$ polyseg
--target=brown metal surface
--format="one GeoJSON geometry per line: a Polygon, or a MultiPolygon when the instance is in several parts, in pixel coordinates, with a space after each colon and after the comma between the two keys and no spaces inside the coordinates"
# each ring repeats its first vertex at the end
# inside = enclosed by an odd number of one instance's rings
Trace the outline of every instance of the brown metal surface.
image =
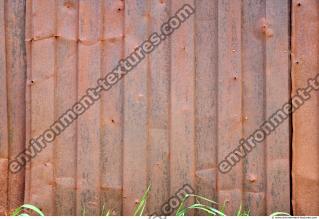
{"type": "MultiPolygon", "coordinates": [[[[289,132],[288,121],[253,152],[229,174],[218,174],[216,164],[238,144],[239,139],[247,135],[289,97],[288,47],[289,1],[227,1],[188,1],[197,8],[196,15],[188,20],[176,33],[110,91],[104,94],[103,99],[84,115],[39,156],[31,162],[28,173],[27,201],[40,206],[48,214],[80,214],[85,208],[86,214],[99,214],[101,207],[114,208],[116,214],[131,214],[135,204],[151,181],[152,187],[148,211],[153,212],[185,183],[192,185],[198,192],[222,203],[227,200],[227,213],[232,213],[243,203],[254,214],[265,214],[278,210],[290,212],[289,184],[289,132]]],[[[29,26],[28,41],[30,69],[29,80],[33,81],[30,92],[30,135],[34,136],[43,130],[90,86],[94,86],[96,79],[111,70],[118,60],[128,54],[166,19],[182,5],[182,1],[57,1],[28,1],[27,11],[29,26]]]]}
{"type": "MultiPolygon", "coordinates": [[[[319,131],[319,104],[318,93],[314,93],[311,99],[306,102],[293,116],[293,167],[292,171],[293,183],[293,210],[296,215],[319,215],[319,131]]],[[[292,73],[291,71],[293,95],[298,88],[305,87],[308,79],[316,76],[319,72],[319,1],[315,0],[298,1],[294,0],[292,3],[292,73]]]]}
{"type": "Polygon", "coordinates": [[[0,26],[1,30],[0,43],[1,62],[0,87],[1,115],[0,132],[0,193],[0,212],[20,203],[25,191],[25,201],[39,206],[46,215],[99,215],[103,209],[113,209],[113,214],[131,215],[136,203],[151,182],[152,188],[147,208],[147,213],[160,212],[160,208],[179,188],[188,183],[200,194],[222,203],[226,202],[226,214],[234,214],[241,204],[254,215],[264,215],[276,211],[290,212],[290,176],[289,159],[290,137],[289,120],[284,123],[230,172],[226,174],[218,173],[217,164],[238,145],[240,139],[249,135],[269,116],[289,99],[290,90],[289,59],[289,0],[283,0],[217,0],[170,0],[41,0],[9,1],[0,0],[0,26]],[[8,174],[7,167],[8,158],[21,151],[31,137],[36,137],[77,100],[82,96],[87,88],[95,85],[98,78],[112,70],[120,59],[126,56],[143,41],[186,2],[196,7],[196,12],[173,35],[144,60],[120,82],[109,91],[104,93],[101,99],[65,131],[26,167],[25,186],[23,191],[23,171],[17,175],[8,174]],[[25,15],[26,45],[21,42],[25,15]],[[24,57],[24,46],[27,52],[27,66],[24,57]],[[26,87],[26,100],[23,95],[26,87]]]}
{"type": "Polygon", "coordinates": [[[24,195],[24,170],[17,174],[13,174],[8,171],[8,162],[24,149],[25,145],[25,90],[26,68],[26,60],[24,41],[25,19],[25,2],[16,0],[10,1],[0,0],[0,54],[1,58],[0,63],[0,114],[1,118],[0,125],[0,214],[4,214],[15,208],[23,203],[24,195]]]}

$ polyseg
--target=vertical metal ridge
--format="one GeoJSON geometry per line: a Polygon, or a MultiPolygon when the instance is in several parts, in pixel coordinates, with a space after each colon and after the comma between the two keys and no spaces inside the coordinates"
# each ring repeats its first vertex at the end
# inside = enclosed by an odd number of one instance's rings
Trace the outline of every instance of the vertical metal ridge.
{"type": "MultiPolygon", "coordinates": [[[[319,126],[319,107],[318,90],[311,90],[311,99],[303,101],[306,102],[292,115],[293,125],[292,156],[292,177],[293,195],[292,199],[293,211],[294,215],[319,215],[319,150],[318,146],[319,142],[319,134],[318,130],[319,126]]],[[[315,79],[318,83],[318,75],[319,63],[318,59],[319,51],[319,2],[316,0],[301,1],[293,0],[291,5],[292,7],[292,29],[291,60],[292,96],[296,95],[299,89],[307,87],[310,78],[315,79]]]]}
{"type": "MultiPolygon", "coordinates": [[[[101,133],[98,125],[100,119],[100,102],[96,101],[82,116],[78,118],[78,165],[77,177],[80,178],[78,190],[79,190],[78,204],[81,204],[87,215],[98,215],[100,212],[100,173],[99,169],[100,165],[100,139],[101,133]]],[[[96,82],[101,75],[100,70],[101,40],[100,42],[102,17],[101,10],[101,1],[95,0],[90,2],[86,1],[80,1],[80,26],[79,59],[79,75],[78,98],[80,98],[86,94],[87,89],[96,86],[96,82]],[[96,42],[91,44],[85,42],[96,42]]]]}
{"type": "MultiPolygon", "coordinates": [[[[56,77],[55,96],[56,100],[55,111],[55,119],[57,119],[69,108],[76,102],[77,98],[77,40],[77,32],[78,2],[73,0],[74,1],[57,1],[56,28],[56,77]]],[[[55,139],[55,179],[56,183],[55,200],[56,215],[72,215],[76,214],[76,205],[75,207],[76,193],[75,189],[76,185],[76,121],[74,121],[62,134],[55,139]]]]}
{"type": "Polygon", "coordinates": [[[125,53],[129,58],[134,68],[125,78],[124,83],[125,83],[124,114],[124,167],[124,178],[123,182],[124,186],[123,191],[125,197],[124,202],[124,207],[123,211],[124,215],[132,214],[134,207],[147,188],[146,183],[147,174],[145,171],[147,163],[146,153],[147,143],[147,98],[146,94],[147,72],[147,65],[145,57],[141,58],[134,51],[147,36],[147,24],[148,16],[147,12],[146,1],[126,1],[125,14],[126,12],[125,29],[125,53]],[[137,65],[138,61],[142,62],[137,65]]]}
{"type": "MultiPolygon", "coordinates": [[[[215,1],[211,1],[195,1],[195,21],[196,23],[194,31],[195,35],[195,91],[195,144],[194,142],[196,160],[195,179],[196,187],[195,192],[208,198],[216,201],[217,197],[217,157],[216,152],[218,147],[217,142],[217,91],[218,81],[217,83],[218,65],[218,43],[216,43],[218,34],[218,25],[217,14],[218,8],[215,1]]],[[[195,214],[205,215],[204,212],[199,211],[195,214]]]]}
{"type": "MultiPolygon", "coordinates": [[[[288,1],[279,1],[271,0],[266,2],[266,21],[267,21],[265,29],[266,51],[266,72],[267,94],[267,117],[274,113],[285,103],[289,101],[288,97],[289,95],[289,68],[288,70],[289,62],[289,45],[288,33],[289,19],[288,1]]],[[[282,123],[276,129],[267,139],[267,191],[266,195],[267,199],[267,213],[269,214],[275,211],[281,211],[290,212],[289,165],[289,118],[282,123]]]]}
{"type": "MultiPolygon", "coordinates": [[[[169,59],[168,63],[169,71],[168,79],[169,77],[168,94],[168,148],[169,153],[168,156],[169,160],[168,167],[168,193],[170,197],[173,193],[172,188],[172,184],[171,175],[172,177],[171,168],[171,157],[172,151],[171,147],[172,143],[171,141],[172,131],[172,118],[171,114],[172,110],[172,103],[171,99],[172,93],[172,85],[171,81],[172,77],[172,63],[171,59],[172,55],[172,51],[171,38],[168,38],[168,53],[169,59]]],[[[169,18],[172,14],[172,1],[174,0],[168,0],[168,16],[169,18]]]]}
{"type": "MultiPolygon", "coordinates": [[[[192,123],[192,131],[193,139],[192,138],[193,145],[193,149],[192,147],[193,153],[193,157],[192,161],[193,165],[192,167],[193,171],[192,176],[192,185],[195,189],[196,192],[196,174],[197,162],[196,133],[196,12],[195,12],[191,21],[192,21],[192,26],[193,36],[192,40],[193,52],[192,50],[193,55],[192,59],[193,65],[193,76],[192,80],[193,86],[192,100],[193,98],[192,111],[193,116],[192,114],[193,119],[192,123]]],[[[196,8],[196,0],[193,0],[191,6],[195,8],[196,8]]]]}
{"type": "MultiPolygon", "coordinates": [[[[102,111],[102,97],[99,101],[99,124],[97,125],[99,129],[99,138],[98,143],[99,141],[99,148],[98,146],[99,151],[98,162],[99,162],[98,167],[98,171],[97,169],[98,175],[99,186],[98,189],[99,197],[97,201],[98,203],[99,201],[99,215],[105,214],[102,211],[104,207],[103,203],[101,202],[102,198],[102,170],[102,143],[101,141],[103,133],[102,132],[102,120],[103,116],[102,111]]],[[[100,40],[102,40],[99,47],[100,47],[99,51],[100,55],[99,60],[100,58],[99,65],[100,63],[99,69],[100,71],[99,78],[101,78],[106,74],[103,72],[103,68],[104,60],[103,62],[104,50],[104,45],[105,41],[103,40],[104,38],[105,18],[104,14],[105,12],[105,2],[106,1],[102,0],[100,4],[101,21],[100,22],[100,40]]]]}
{"type": "MultiPolygon", "coordinates": [[[[146,62],[146,115],[146,150],[145,154],[146,156],[146,163],[145,167],[146,177],[146,186],[145,191],[149,185],[150,186],[151,186],[150,181],[150,170],[151,172],[150,163],[150,132],[151,124],[150,126],[151,108],[151,98],[153,93],[151,89],[151,71],[152,73],[151,66],[151,60],[150,55],[146,55],[144,62],[146,62]]],[[[146,37],[150,36],[150,33],[152,25],[151,6],[152,1],[147,1],[146,4],[147,21],[146,28],[146,37]]],[[[149,206],[146,206],[146,207],[145,211],[148,212],[149,206]]]]}
{"type": "MultiPolygon", "coordinates": [[[[101,206],[105,208],[113,209],[111,214],[120,215],[122,211],[122,169],[123,161],[122,157],[123,153],[122,149],[123,145],[122,139],[123,125],[123,112],[122,114],[123,98],[122,96],[123,92],[122,87],[123,81],[120,81],[108,91],[103,91],[101,94],[101,162],[101,170],[101,206]]],[[[111,1],[109,0],[104,2],[103,10],[104,9],[103,17],[104,21],[103,30],[102,52],[101,69],[102,73],[101,76],[104,77],[109,73],[117,66],[119,59],[123,58],[123,42],[124,38],[123,33],[123,11],[124,3],[121,1],[111,1]]]]}
{"type": "MultiPolygon", "coordinates": [[[[124,98],[125,93],[124,89],[125,83],[125,77],[120,84],[121,86],[120,90],[121,94],[120,93],[121,101],[121,115],[122,113],[121,120],[121,127],[122,125],[121,132],[121,197],[120,208],[121,206],[120,214],[123,215],[124,203],[123,195],[124,185],[123,180],[124,182],[124,168],[123,170],[124,164],[123,165],[124,157],[124,131],[125,127],[124,118],[125,117],[124,110],[124,104],[125,96],[124,98]]],[[[125,29],[126,23],[126,15],[125,11],[126,5],[126,1],[123,1],[123,6],[122,21],[121,23],[122,27],[121,31],[122,35],[121,46],[121,56],[123,60],[125,56],[125,50],[126,46],[125,43],[126,33],[125,29]]]]}
{"type": "MultiPolygon", "coordinates": [[[[123,181],[124,179],[124,132],[125,127],[124,118],[125,117],[124,110],[124,106],[125,96],[124,98],[125,92],[124,93],[125,86],[124,88],[125,85],[124,80],[125,82],[125,78],[124,78],[121,83],[121,89],[120,87],[121,97],[121,115],[122,113],[121,120],[121,127],[122,125],[121,132],[121,179],[121,207],[120,214],[123,215],[124,203],[124,195],[123,197],[124,185],[123,181]]],[[[123,60],[125,56],[125,47],[126,49],[125,42],[126,34],[125,27],[126,27],[125,23],[126,15],[125,10],[126,12],[126,0],[123,0],[123,11],[122,28],[121,53],[123,60]]]]}
{"type": "MultiPolygon", "coordinates": [[[[242,118],[243,126],[243,137],[247,138],[265,121],[265,97],[265,74],[264,70],[265,66],[265,50],[264,46],[265,40],[262,27],[265,22],[265,1],[258,1],[244,0],[242,3],[242,49],[241,53],[242,61],[242,70],[243,78],[242,82],[243,90],[242,98],[243,112],[242,118]]],[[[246,210],[251,209],[251,215],[263,215],[266,213],[264,204],[266,203],[265,196],[265,165],[262,160],[265,160],[265,155],[264,151],[266,147],[264,142],[257,145],[244,159],[243,164],[243,206],[246,210]]]]}
{"type": "MultiPolygon", "coordinates": [[[[79,139],[78,130],[78,120],[76,120],[75,123],[75,140],[76,144],[75,149],[75,159],[76,157],[75,166],[75,215],[81,215],[81,206],[78,205],[79,195],[78,189],[79,183],[77,175],[79,170],[78,169],[78,157],[79,157],[78,153],[79,153],[77,148],[78,144],[78,137],[79,139]]],[[[77,40],[76,47],[76,93],[76,98],[74,98],[78,101],[79,100],[78,95],[79,97],[79,43],[77,40]]],[[[76,30],[76,38],[79,39],[80,29],[80,2],[78,2],[77,7],[76,30]]]]}
{"type": "MultiPolygon", "coordinates": [[[[263,114],[264,118],[262,119],[266,120],[267,116],[267,106],[268,108],[267,99],[267,43],[266,39],[263,44],[263,48],[264,52],[263,51],[264,63],[263,69],[264,77],[264,92],[263,96],[264,100],[264,110],[263,114]]],[[[265,139],[264,158],[263,160],[265,167],[264,175],[265,179],[265,205],[264,203],[265,208],[265,212],[267,213],[268,205],[267,195],[268,187],[267,172],[268,174],[268,161],[267,157],[268,157],[267,151],[268,146],[267,139],[265,139]]],[[[267,6],[267,1],[265,1],[264,14],[266,20],[267,18],[267,11],[266,4],[267,6]]]]}
{"type": "MultiPolygon", "coordinates": [[[[26,149],[32,136],[31,135],[31,120],[32,122],[31,113],[31,83],[30,83],[32,79],[32,43],[30,39],[32,38],[32,0],[27,0],[26,3],[26,18],[25,16],[26,22],[26,30],[25,34],[26,44],[26,48],[27,70],[27,75],[25,85],[26,83],[26,138],[25,147],[26,149]]],[[[31,196],[30,192],[31,186],[31,168],[32,162],[30,162],[26,165],[25,186],[25,193],[24,202],[30,202],[31,196]]]]}
{"type": "MultiPolygon", "coordinates": [[[[219,131],[218,136],[218,161],[220,162],[238,146],[238,141],[241,137],[242,133],[242,121],[241,114],[242,110],[241,101],[241,95],[242,89],[240,80],[242,80],[241,69],[241,44],[241,26],[240,19],[241,13],[240,11],[241,5],[239,1],[226,1],[219,1],[218,22],[218,51],[219,55],[218,62],[218,80],[221,86],[218,87],[218,127],[219,131]]],[[[226,214],[232,214],[236,211],[242,199],[242,161],[239,161],[230,172],[223,174],[219,174],[218,182],[219,192],[218,202],[222,203],[226,200],[226,214]]]]}
{"type": "MultiPolygon", "coordinates": [[[[9,161],[13,160],[16,155],[22,150],[24,149],[25,135],[25,75],[26,77],[25,71],[26,67],[25,62],[25,43],[24,39],[25,23],[25,1],[4,1],[5,19],[5,28],[6,58],[7,88],[8,132],[8,155],[9,161]]],[[[19,173],[15,174],[9,171],[8,178],[8,209],[13,209],[23,203],[24,195],[24,186],[25,172],[23,168],[19,173]]]]}
{"type": "MultiPolygon", "coordinates": [[[[102,165],[103,159],[102,161],[103,145],[102,139],[104,134],[102,130],[103,130],[103,101],[103,95],[102,93],[100,101],[99,110],[100,120],[98,125],[101,133],[100,132],[99,147],[100,152],[99,161],[99,171],[98,169],[99,174],[100,194],[100,199],[98,200],[100,203],[100,215],[104,214],[103,213],[102,210],[104,209],[104,205],[103,201],[104,198],[102,194],[103,193],[102,184],[103,180],[102,165]]],[[[98,77],[102,78],[105,77],[106,73],[107,72],[103,72],[105,64],[104,60],[105,52],[104,30],[105,24],[105,17],[104,15],[105,11],[104,6],[105,8],[105,1],[103,0],[101,4],[101,14],[102,18],[101,27],[100,26],[101,32],[100,39],[102,39],[100,46],[100,76],[98,77]]]]}
{"type": "MultiPolygon", "coordinates": [[[[56,141],[53,141],[52,144],[53,149],[52,162],[53,168],[52,172],[53,178],[53,195],[52,200],[53,204],[52,215],[56,215],[57,209],[57,163],[56,158],[57,160],[57,154],[56,141]]],[[[57,50],[58,42],[57,38],[55,38],[54,47],[54,56],[53,54],[54,60],[53,81],[53,120],[55,121],[57,118],[57,74],[57,50]]],[[[54,16],[55,21],[54,22],[54,31],[55,35],[57,35],[58,25],[57,23],[58,19],[58,2],[55,0],[55,4],[54,7],[55,11],[54,16]]]]}
{"type": "MultiPolygon", "coordinates": [[[[240,78],[241,92],[240,96],[241,100],[240,102],[241,106],[241,110],[240,115],[241,119],[241,140],[244,136],[244,108],[245,110],[244,101],[244,79],[245,75],[243,69],[243,8],[244,6],[243,1],[245,0],[240,0],[240,41],[239,39],[240,44],[239,49],[240,47],[240,74],[241,74],[240,78]]],[[[244,159],[240,165],[241,165],[241,175],[242,173],[241,180],[241,186],[240,191],[241,189],[240,205],[246,206],[245,205],[245,201],[244,203],[245,197],[245,188],[244,184],[245,180],[245,165],[246,159],[244,159]]]]}
{"type": "MultiPolygon", "coordinates": [[[[216,0],[217,9],[216,14],[217,24],[217,28],[216,26],[217,31],[216,44],[217,44],[216,49],[217,49],[216,54],[217,58],[216,71],[216,91],[215,95],[216,101],[216,125],[216,141],[215,139],[216,147],[216,153],[215,157],[216,161],[216,167],[220,166],[219,165],[219,152],[220,154],[219,145],[219,137],[218,139],[219,133],[219,108],[219,79],[220,81],[219,72],[219,28],[219,19],[220,15],[219,8],[219,1],[221,0],[216,0]]],[[[222,173],[219,172],[221,171],[217,171],[216,178],[216,201],[218,202],[220,199],[219,191],[220,187],[219,183],[222,173]]]]}
{"type": "Polygon", "coordinates": [[[0,189],[0,193],[3,194],[0,198],[0,215],[6,214],[8,210],[8,174],[9,176],[8,169],[8,163],[9,159],[8,158],[9,152],[8,129],[8,104],[7,73],[6,48],[6,30],[5,26],[6,24],[5,20],[6,16],[5,4],[4,0],[0,0],[0,26],[1,30],[0,41],[0,53],[2,58],[0,61],[0,100],[2,104],[0,106],[0,114],[2,115],[1,119],[0,130],[0,166],[2,173],[0,177],[0,184],[2,185],[0,189]]]}

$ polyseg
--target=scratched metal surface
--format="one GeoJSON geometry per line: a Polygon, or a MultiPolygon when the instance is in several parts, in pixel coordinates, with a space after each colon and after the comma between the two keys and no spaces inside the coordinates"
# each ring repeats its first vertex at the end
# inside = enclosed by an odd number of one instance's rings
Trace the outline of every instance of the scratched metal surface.
{"type": "MultiPolygon", "coordinates": [[[[264,215],[276,211],[290,212],[290,181],[289,154],[290,134],[289,121],[285,122],[230,173],[223,175],[217,171],[217,163],[238,145],[240,138],[247,136],[288,99],[290,94],[289,51],[289,17],[290,5],[288,0],[245,0],[241,1],[223,0],[190,0],[186,1],[146,0],[141,1],[101,0],[26,0],[27,93],[26,98],[26,123],[26,140],[38,135],[43,131],[84,93],[85,89],[95,85],[95,80],[110,71],[120,59],[126,56],[153,31],[158,31],[161,24],[186,2],[196,7],[196,13],[154,52],[143,61],[118,84],[103,95],[102,99],[72,125],[27,166],[25,181],[25,202],[36,204],[48,215],[81,215],[85,209],[86,215],[99,215],[103,208],[113,209],[115,214],[131,214],[136,203],[151,181],[152,187],[146,212],[160,212],[160,206],[185,183],[192,185],[198,193],[222,203],[227,202],[226,213],[233,215],[241,203],[255,215],[264,215]]],[[[1,147],[1,162],[7,162],[7,148],[1,147]]],[[[1,67],[6,74],[1,74],[1,84],[8,73],[2,60],[1,67]]],[[[5,99],[7,90],[1,85],[1,99],[5,99]]],[[[8,133],[7,126],[1,123],[1,133],[8,133]]],[[[4,27],[3,20],[4,14],[2,6],[0,28],[4,27]]],[[[6,106],[1,104],[0,112],[8,113],[6,106]]],[[[4,53],[3,31],[0,52],[4,53]]],[[[6,176],[1,175],[0,179],[6,186],[6,176]]],[[[0,197],[0,207],[4,202],[5,198],[0,197]]]]}
{"type": "MultiPolygon", "coordinates": [[[[293,148],[292,152],[293,156],[292,161],[293,168],[292,172],[293,184],[293,198],[292,200],[294,213],[297,215],[319,215],[319,135],[318,131],[319,125],[318,120],[319,104],[318,93],[314,92],[310,100],[297,112],[293,116],[293,139],[292,144],[293,148]]],[[[292,80],[292,93],[295,94],[297,89],[305,87],[309,78],[314,78],[318,73],[319,65],[319,61],[318,57],[319,53],[319,2],[315,0],[299,1],[294,0],[292,6],[292,70],[291,74],[292,80]]]]}

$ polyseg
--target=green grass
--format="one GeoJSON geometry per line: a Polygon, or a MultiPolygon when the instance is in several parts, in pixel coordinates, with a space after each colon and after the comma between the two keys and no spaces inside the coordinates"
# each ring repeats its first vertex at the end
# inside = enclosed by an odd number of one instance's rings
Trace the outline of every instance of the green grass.
{"type": "Polygon", "coordinates": [[[142,216],[144,212],[146,205],[148,197],[149,191],[150,191],[151,185],[149,185],[147,189],[144,193],[144,194],[140,200],[134,211],[133,217],[134,216],[142,216]]]}
{"type": "Polygon", "coordinates": [[[41,210],[33,205],[29,204],[25,204],[15,209],[13,213],[12,212],[11,216],[29,216],[33,213],[34,213],[39,216],[44,216],[44,215],[41,210]]]}
{"type": "Polygon", "coordinates": [[[236,216],[250,216],[250,212],[251,211],[242,209],[242,204],[240,204],[240,206],[238,210],[237,211],[236,216]]]}
{"type": "Polygon", "coordinates": [[[106,212],[105,205],[106,204],[103,204],[101,214],[101,216],[110,216],[111,214],[112,209],[110,209],[107,211],[106,212]]]}
{"type": "Polygon", "coordinates": [[[186,194],[180,205],[176,211],[176,216],[186,216],[189,211],[195,209],[202,211],[212,216],[225,216],[225,214],[217,209],[212,207],[208,205],[202,204],[201,201],[204,201],[213,204],[217,204],[217,203],[211,200],[199,195],[191,194],[186,194]],[[189,206],[186,206],[186,201],[192,197],[195,199],[196,203],[189,206]]]}
{"type": "MultiPolygon", "coordinates": [[[[214,201],[199,195],[193,194],[186,194],[184,198],[182,199],[180,204],[176,211],[175,216],[187,216],[191,210],[196,210],[202,212],[210,216],[226,216],[225,212],[226,204],[225,202],[219,209],[212,207],[213,205],[217,207],[218,203],[214,201]],[[186,203],[190,199],[194,199],[195,203],[188,206],[186,203]]],[[[26,216],[35,215],[44,216],[41,210],[33,205],[29,204],[25,204],[15,209],[11,216],[26,216]]],[[[133,216],[143,216],[147,204],[147,200],[151,189],[151,184],[148,187],[134,209],[133,216]]],[[[250,216],[250,211],[243,208],[241,204],[238,209],[235,213],[235,216],[250,216]]],[[[104,204],[101,212],[101,216],[110,216],[112,211],[111,209],[106,211],[104,204]]],[[[283,212],[275,212],[269,216],[290,216],[290,214],[283,212]]],[[[85,215],[85,208],[83,208],[82,215],[85,215]]]]}

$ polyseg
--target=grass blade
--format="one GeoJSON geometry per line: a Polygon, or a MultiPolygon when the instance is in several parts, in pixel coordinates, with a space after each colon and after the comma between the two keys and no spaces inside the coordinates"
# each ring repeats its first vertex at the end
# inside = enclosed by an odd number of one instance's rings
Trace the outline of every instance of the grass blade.
{"type": "Polygon", "coordinates": [[[209,199],[199,195],[192,194],[188,194],[189,197],[195,197],[197,201],[197,198],[202,200],[207,201],[214,204],[218,204],[218,203],[209,199]]]}
{"type": "Polygon", "coordinates": [[[209,215],[216,216],[216,215],[221,216],[225,216],[225,214],[214,208],[203,204],[199,203],[194,204],[188,207],[185,207],[185,203],[188,198],[191,197],[195,197],[197,201],[198,202],[197,198],[208,201],[215,204],[216,202],[213,201],[198,195],[197,195],[190,194],[186,195],[176,212],[176,216],[185,216],[186,213],[191,209],[196,209],[201,210],[209,214],[209,215]]]}
{"type": "Polygon", "coordinates": [[[292,216],[290,214],[283,212],[275,212],[270,215],[270,216],[274,217],[275,216],[292,216]]]}
{"type": "Polygon", "coordinates": [[[179,213],[178,211],[176,215],[177,216],[184,216],[188,211],[188,210],[192,209],[196,209],[201,210],[209,214],[209,215],[216,216],[226,216],[225,214],[216,209],[206,205],[200,204],[197,203],[183,209],[180,209],[179,213]]]}
{"type": "Polygon", "coordinates": [[[152,185],[149,185],[143,196],[140,201],[136,207],[134,211],[134,216],[142,216],[145,208],[146,207],[146,203],[148,196],[151,186],[152,185]]]}
{"type": "Polygon", "coordinates": [[[241,215],[242,211],[241,213],[242,209],[242,204],[240,204],[240,206],[236,214],[237,216],[241,216],[241,215]]]}
{"type": "Polygon", "coordinates": [[[105,216],[110,216],[111,210],[109,209],[106,214],[105,216]]]}
{"type": "MultiPolygon", "coordinates": [[[[194,197],[198,205],[199,204],[200,204],[199,200],[203,200],[209,202],[213,204],[218,204],[218,203],[202,196],[193,194],[186,194],[178,208],[176,212],[176,216],[178,216],[178,214],[181,214],[182,210],[185,209],[185,204],[186,200],[190,197],[194,197]]],[[[219,212],[219,211],[215,209],[215,210],[219,212]]]]}
{"type": "Polygon", "coordinates": [[[212,216],[216,216],[216,214],[208,209],[204,207],[198,206],[191,206],[186,209],[196,209],[201,210],[207,213],[212,216]]]}
{"type": "Polygon", "coordinates": [[[212,211],[219,216],[226,216],[223,212],[211,207],[209,207],[211,211],[212,211]]]}
{"type": "Polygon", "coordinates": [[[44,215],[40,209],[30,204],[25,204],[21,206],[16,209],[15,210],[12,214],[12,216],[16,216],[21,215],[25,216],[29,215],[25,213],[19,214],[23,211],[26,210],[30,210],[34,212],[38,215],[40,216],[44,216],[44,215]]]}

